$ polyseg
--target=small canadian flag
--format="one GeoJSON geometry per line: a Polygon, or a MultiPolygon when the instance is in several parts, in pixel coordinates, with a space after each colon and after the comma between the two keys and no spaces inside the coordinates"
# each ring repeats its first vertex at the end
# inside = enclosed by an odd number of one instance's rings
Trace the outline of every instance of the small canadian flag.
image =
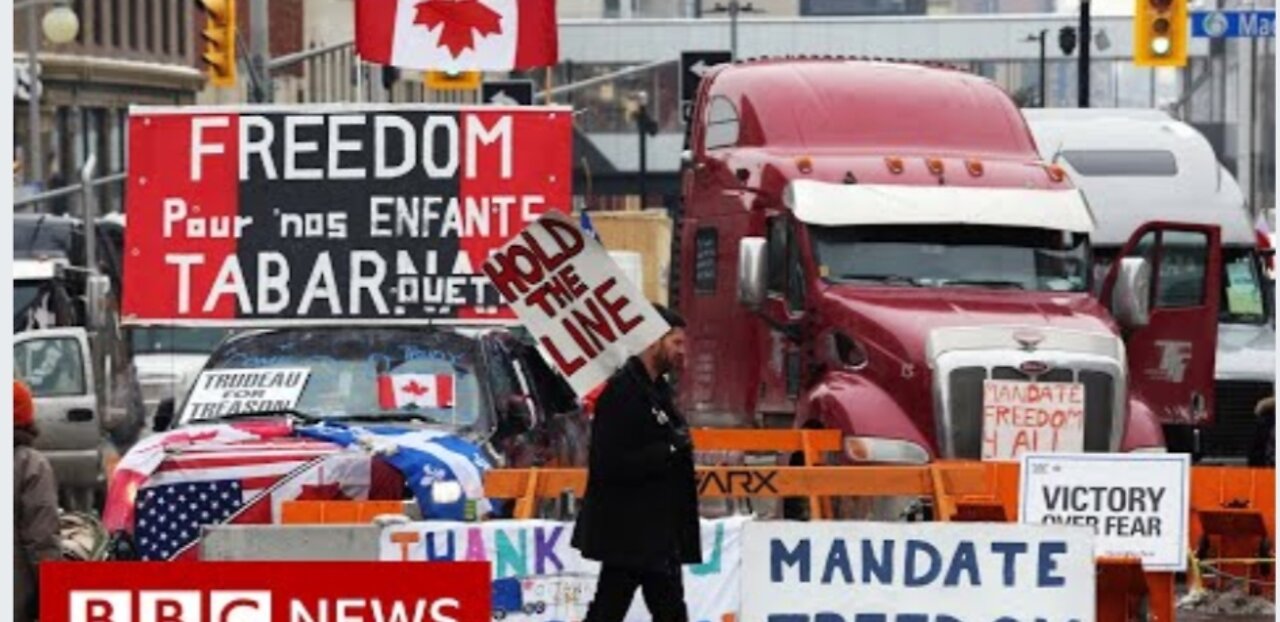
{"type": "Polygon", "coordinates": [[[454,377],[448,374],[383,374],[378,377],[379,404],[381,408],[392,410],[402,409],[407,407],[426,408],[452,408],[454,399],[454,377]]]}
{"type": "Polygon", "coordinates": [[[449,71],[506,71],[554,65],[558,60],[558,35],[554,0],[356,0],[356,52],[366,61],[409,69],[449,71]]]}

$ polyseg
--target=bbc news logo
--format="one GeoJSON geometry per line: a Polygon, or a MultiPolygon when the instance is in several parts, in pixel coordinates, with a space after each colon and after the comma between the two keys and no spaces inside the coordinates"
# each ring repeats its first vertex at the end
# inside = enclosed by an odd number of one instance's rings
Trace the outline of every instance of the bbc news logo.
{"type": "Polygon", "coordinates": [[[487,563],[373,562],[300,562],[114,563],[77,563],[42,564],[41,588],[42,622],[489,622],[492,595],[487,563]]]}
{"type": "MultiPolygon", "coordinates": [[[[269,622],[273,621],[272,594],[266,591],[180,591],[73,591],[70,595],[70,622],[269,622]]],[[[332,599],[321,598],[313,602],[296,598],[290,599],[286,606],[288,622],[459,622],[458,616],[461,605],[458,599],[445,597],[434,600],[419,598],[412,602],[354,598],[332,599]]]]}
{"type": "Polygon", "coordinates": [[[206,593],[190,590],[149,590],[136,592],[115,590],[107,591],[78,590],[70,592],[70,622],[271,622],[272,598],[269,591],[208,591],[206,606],[206,593]]]}

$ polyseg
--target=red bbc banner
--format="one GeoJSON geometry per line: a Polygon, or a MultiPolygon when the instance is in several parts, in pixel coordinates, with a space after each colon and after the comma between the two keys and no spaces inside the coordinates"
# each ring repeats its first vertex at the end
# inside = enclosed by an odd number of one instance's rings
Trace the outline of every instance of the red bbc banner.
{"type": "Polygon", "coordinates": [[[207,108],[132,108],[130,115],[123,308],[124,322],[135,324],[269,325],[301,321],[334,323],[357,320],[448,323],[506,321],[514,316],[479,268],[491,253],[548,210],[571,211],[571,109],[561,107],[340,106],[259,106],[207,108]]]}
{"type": "Polygon", "coordinates": [[[140,562],[69,562],[41,564],[41,622],[489,622],[491,613],[490,565],[482,562],[423,563],[409,562],[202,562],[178,564],[140,562]]]}

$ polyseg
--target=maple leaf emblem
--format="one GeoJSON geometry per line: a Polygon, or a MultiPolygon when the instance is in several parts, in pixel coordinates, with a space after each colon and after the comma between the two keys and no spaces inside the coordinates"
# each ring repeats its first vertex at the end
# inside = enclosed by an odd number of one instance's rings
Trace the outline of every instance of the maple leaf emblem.
{"type": "Polygon", "coordinates": [[[483,36],[501,34],[501,15],[477,0],[427,0],[417,4],[414,23],[426,26],[429,31],[433,31],[439,26],[443,25],[439,38],[439,43],[448,49],[453,58],[458,58],[464,50],[473,49],[475,42],[473,32],[483,36]]]}
{"type": "Polygon", "coordinates": [[[420,397],[429,393],[430,389],[422,385],[418,384],[416,380],[412,380],[400,389],[405,393],[415,396],[420,397]]]}

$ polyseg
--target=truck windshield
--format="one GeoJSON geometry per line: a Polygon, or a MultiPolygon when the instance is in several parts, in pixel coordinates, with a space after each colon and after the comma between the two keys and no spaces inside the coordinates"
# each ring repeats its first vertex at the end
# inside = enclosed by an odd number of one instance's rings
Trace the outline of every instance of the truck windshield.
{"type": "Polygon", "coordinates": [[[226,333],[226,329],[202,327],[138,327],[131,330],[131,339],[134,351],[138,354],[170,353],[191,354],[207,354],[213,351],[226,333]]]}
{"type": "Polygon", "coordinates": [[[867,282],[899,286],[1000,288],[1063,292],[1084,292],[1088,286],[1089,246],[1085,235],[1041,229],[951,225],[810,227],[819,273],[832,282],[867,282]]]}
{"type": "Polygon", "coordinates": [[[346,329],[321,328],[281,330],[243,336],[223,344],[212,355],[204,370],[255,370],[275,368],[306,368],[310,374],[294,408],[307,415],[332,419],[368,422],[418,420],[460,427],[476,424],[489,403],[479,379],[479,348],[477,340],[454,332],[428,329],[354,327],[346,329]]]}

